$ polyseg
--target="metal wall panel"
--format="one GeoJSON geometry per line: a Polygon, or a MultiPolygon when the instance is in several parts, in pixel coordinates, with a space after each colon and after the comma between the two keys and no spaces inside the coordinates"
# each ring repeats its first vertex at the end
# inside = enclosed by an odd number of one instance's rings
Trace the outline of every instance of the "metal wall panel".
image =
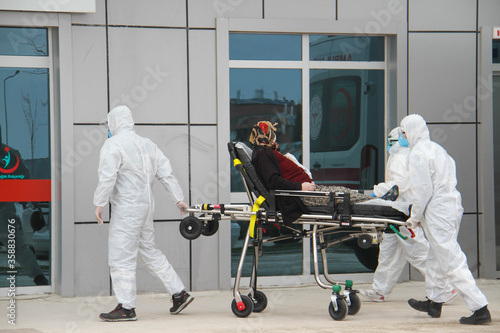
{"type": "Polygon", "coordinates": [[[476,0],[409,0],[409,30],[430,31],[476,31],[476,0]]]}
{"type": "Polygon", "coordinates": [[[75,240],[74,244],[75,252],[74,262],[75,266],[75,296],[82,296],[99,295],[104,296],[110,294],[110,282],[108,260],[108,238],[109,224],[105,224],[101,226],[94,224],[79,224],[75,226],[75,240]]]}
{"type": "Polygon", "coordinates": [[[134,112],[134,120],[138,123],[187,123],[187,57],[186,30],[176,29],[129,28],[109,28],[109,65],[110,99],[111,107],[126,103],[134,112]]]}
{"type": "MultiPolygon", "coordinates": [[[[136,125],[135,129],[138,134],[152,140],[170,161],[174,175],[177,179],[183,191],[186,203],[187,203],[189,182],[188,159],[188,153],[187,149],[188,143],[188,135],[186,126],[152,126],[136,125]]],[[[156,208],[155,207],[154,219],[158,220],[173,219],[178,220],[182,219],[181,215],[174,202],[167,193],[163,186],[159,181],[155,181],[153,190],[156,208]]]]}
{"type": "Polygon", "coordinates": [[[478,26],[500,26],[500,15],[499,17],[500,9],[500,1],[496,0],[482,0],[477,2],[479,6],[478,11],[478,26]]]}
{"type": "Polygon", "coordinates": [[[216,101],[216,51],[215,32],[204,30],[189,30],[189,76],[190,122],[200,124],[214,124],[217,122],[216,101]]]}
{"type": "Polygon", "coordinates": [[[186,27],[186,0],[144,0],[140,1],[132,0],[107,0],[108,12],[108,24],[113,25],[142,26],[171,27],[186,27]]]}
{"type": "Polygon", "coordinates": [[[262,18],[262,6],[263,0],[215,0],[211,1],[201,0],[188,0],[188,23],[190,28],[215,28],[215,18],[233,17],[240,18],[262,18]]]}
{"type": "MultiPolygon", "coordinates": [[[[98,176],[97,172],[98,168],[100,150],[107,136],[104,126],[93,125],[91,126],[74,126],[74,147],[69,147],[63,144],[62,147],[63,151],[67,151],[71,158],[67,161],[63,161],[62,172],[73,173],[74,179],[74,198],[75,202],[74,219],[75,222],[90,222],[95,221],[93,198],[94,192],[98,183],[98,176]]],[[[104,220],[109,220],[108,209],[106,208],[103,215],[104,220]]]]}
{"type": "Polygon", "coordinates": [[[476,176],[477,172],[476,163],[476,124],[452,124],[450,125],[428,125],[431,136],[431,139],[442,146],[455,161],[457,173],[457,188],[462,196],[462,202],[465,212],[477,212],[476,195],[476,176]]]}
{"type": "Polygon", "coordinates": [[[264,14],[266,19],[317,19],[315,20],[324,19],[328,19],[330,20],[335,19],[336,11],[335,1],[327,0],[311,0],[307,1],[295,0],[266,0],[264,3],[264,14]]]}
{"type": "Polygon", "coordinates": [[[466,122],[475,121],[476,113],[475,105],[476,83],[476,35],[471,33],[415,33],[409,35],[409,82],[408,86],[409,104],[409,113],[419,113],[429,122],[466,122]]]}
{"type": "MultiPolygon", "coordinates": [[[[217,128],[214,126],[192,126],[191,131],[191,205],[207,203],[218,203],[217,152],[217,128]]],[[[192,278],[193,290],[215,290],[219,289],[219,233],[211,236],[202,236],[192,242],[192,278]]],[[[230,223],[228,221],[221,221],[220,224],[230,223]]]]}
{"type": "Polygon", "coordinates": [[[71,15],[71,20],[73,24],[105,24],[106,20],[106,7],[105,0],[95,0],[96,6],[96,13],[74,14],[71,15]]]}
{"type": "Polygon", "coordinates": [[[402,22],[406,22],[406,11],[407,5],[406,1],[398,0],[338,0],[338,20],[366,20],[367,24],[365,28],[370,29],[374,29],[376,25],[384,26],[393,21],[402,22]]]}
{"type": "Polygon", "coordinates": [[[73,102],[74,122],[79,123],[86,123],[93,122],[102,123],[105,119],[107,112],[107,70],[106,47],[106,32],[104,27],[76,26],[72,27],[73,42],[72,46],[73,64],[73,102]]]}

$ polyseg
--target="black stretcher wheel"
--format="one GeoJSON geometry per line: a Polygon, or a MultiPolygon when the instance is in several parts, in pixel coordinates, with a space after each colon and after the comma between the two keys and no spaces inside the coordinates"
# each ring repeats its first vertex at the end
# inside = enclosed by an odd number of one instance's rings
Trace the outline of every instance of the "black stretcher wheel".
{"type": "Polygon", "coordinates": [[[254,303],[250,297],[242,295],[241,298],[245,308],[241,310],[238,307],[237,303],[235,299],[233,299],[231,306],[232,311],[236,316],[241,318],[248,317],[253,311],[254,307],[254,303]]]}
{"type": "Polygon", "coordinates": [[[348,306],[348,315],[355,315],[360,311],[361,305],[361,301],[359,297],[356,293],[350,293],[349,297],[350,301],[350,306],[348,306]]]}
{"type": "MultiPolygon", "coordinates": [[[[260,312],[264,311],[267,306],[268,302],[266,295],[262,292],[257,290],[254,293],[253,302],[254,300],[254,305],[253,312],[260,312]]],[[[247,296],[251,297],[250,294],[247,296]]]]}
{"type": "Polygon", "coordinates": [[[219,221],[214,219],[212,220],[206,221],[203,225],[202,235],[207,236],[211,236],[215,234],[218,230],[219,226],[219,221]]]}
{"type": "Polygon", "coordinates": [[[179,227],[181,235],[185,238],[189,240],[193,240],[197,238],[201,235],[203,227],[203,225],[201,221],[197,218],[192,216],[189,216],[184,218],[181,222],[179,227]]]}
{"type": "Polygon", "coordinates": [[[329,313],[331,317],[335,320],[339,321],[344,319],[347,315],[348,311],[348,307],[346,302],[345,299],[341,298],[337,298],[337,302],[338,310],[336,311],[334,310],[334,306],[332,302],[330,302],[329,307],[329,313]]]}
{"type": "Polygon", "coordinates": [[[373,241],[371,236],[366,234],[363,234],[358,237],[358,243],[359,247],[363,249],[367,249],[371,247],[373,241]]]}

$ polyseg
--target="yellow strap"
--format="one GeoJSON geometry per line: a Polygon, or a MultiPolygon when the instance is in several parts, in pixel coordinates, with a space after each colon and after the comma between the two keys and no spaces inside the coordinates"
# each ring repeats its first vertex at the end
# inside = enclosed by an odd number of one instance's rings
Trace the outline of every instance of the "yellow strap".
{"type": "MultiPolygon", "coordinates": [[[[257,215],[256,214],[251,216],[250,224],[249,228],[250,232],[250,237],[254,238],[254,232],[257,215]]],[[[265,198],[263,196],[259,196],[252,208],[252,212],[256,212],[260,209],[260,205],[265,201],[265,198]]]]}
{"type": "Polygon", "coordinates": [[[234,159],[233,162],[235,167],[239,164],[243,165],[242,164],[242,162],[238,159],[234,159]]]}

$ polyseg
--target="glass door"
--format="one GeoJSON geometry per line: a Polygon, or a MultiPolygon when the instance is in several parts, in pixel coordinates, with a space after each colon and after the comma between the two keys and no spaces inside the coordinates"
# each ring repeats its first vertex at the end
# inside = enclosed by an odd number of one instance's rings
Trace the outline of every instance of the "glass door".
{"type": "MultiPolygon", "coordinates": [[[[494,131],[494,158],[495,180],[495,215],[496,249],[496,270],[500,272],[500,134],[498,131],[494,131]]],[[[500,73],[495,73],[493,77],[493,110],[494,128],[500,127],[500,73]]]]}
{"type": "Polygon", "coordinates": [[[43,28],[24,28],[0,27],[0,80],[1,84],[0,113],[0,288],[47,286],[51,284],[51,159],[50,118],[50,67],[48,30],[43,28]]]}

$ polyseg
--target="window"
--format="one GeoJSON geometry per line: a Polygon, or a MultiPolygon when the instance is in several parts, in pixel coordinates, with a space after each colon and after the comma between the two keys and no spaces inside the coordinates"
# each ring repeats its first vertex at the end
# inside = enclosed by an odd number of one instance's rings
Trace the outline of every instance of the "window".
{"type": "MultiPolygon", "coordinates": [[[[383,180],[385,159],[385,78],[386,74],[385,37],[352,36],[344,35],[280,35],[231,33],[229,37],[230,140],[247,142],[252,126],[260,120],[266,120],[278,123],[277,139],[282,153],[291,152],[311,170],[315,183],[341,185],[356,189],[372,189],[373,185],[383,180]],[[309,137],[304,137],[305,125],[309,133],[309,137]]],[[[259,276],[300,275],[310,274],[310,243],[308,239],[287,242],[265,243],[264,252],[270,255],[259,258],[259,276]]],[[[329,273],[364,272],[373,271],[377,263],[378,248],[368,251],[359,249],[355,243],[343,244],[328,249],[329,273]]],[[[232,222],[232,272],[234,277],[248,223],[232,222]]],[[[231,191],[235,193],[244,191],[239,175],[232,169],[231,191]]],[[[246,258],[243,274],[247,276],[250,272],[251,260],[246,258]]],[[[282,231],[270,230],[265,239],[282,231]]]]}
{"type": "Polygon", "coordinates": [[[50,227],[51,223],[51,155],[50,122],[50,60],[48,56],[48,29],[0,28],[0,80],[3,84],[0,120],[0,244],[9,255],[8,260],[2,262],[0,287],[7,287],[9,282],[4,275],[16,274],[16,287],[46,285],[50,282],[51,265],[50,261],[51,237],[50,227]]]}

